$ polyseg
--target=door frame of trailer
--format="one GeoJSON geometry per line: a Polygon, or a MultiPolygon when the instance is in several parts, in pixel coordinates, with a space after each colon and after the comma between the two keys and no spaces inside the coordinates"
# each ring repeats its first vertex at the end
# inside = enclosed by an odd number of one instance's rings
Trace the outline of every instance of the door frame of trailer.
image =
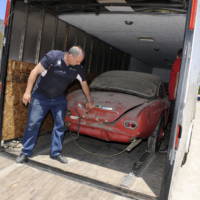
{"type": "Polygon", "coordinates": [[[10,40],[11,36],[12,24],[13,14],[14,4],[14,0],[5,0],[6,2],[6,6],[4,24],[4,28],[3,43],[1,59],[0,68],[0,146],[1,148],[2,130],[3,126],[4,102],[5,93],[6,83],[7,71],[9,54],[10,40]]]}
{"type": "MultiPolygon", "coordinates": [[[[197,48],[200,47],[200,44],[194,46],[194,41],[196,41],[198,37],[198,33],[200,36],[200,2],[196,0],[191,0],[190,7],[188,13],[186,27],[183,56],[181,68],[180,79],[177,94],[178,97],[176,101],[174,118],[172,125],[168,157],[166,163],[165,176],[161,191],[160,199],[165,200],[170,199],[171,190],[176,177],[175,175],[178,168],[184,156],[187,151],[185,144],[190,140],[190,137],[182,137],[185,135],[180,136],[180,141],[178,150],[176,147],[176,131],[177,125],[181,125],[183,130],[184,128],[188,130],[190,129],[192,130],[191,126],[192,122],[188,125],[190,126],[184,124],[183,117],[184,112],[186,112],[188,108],[184,105],[188,105],[186,101],[188,97],[190,85],[189,84],[190,76],[194,67],[192,66],[194,63],[197,64],[197,58],[198,53],[197,48]],[[192,26],[191,18],[196,18],[190,14],[195,12],[194,6],[197,5],[198,8],[195,26],[195,30],[192,26]]],[[[9,21],[8,27],[6,25],[4,38],[7,40],[3,48],[1,66],[1,77],[0,81],[2,84],[2,89],[0,95],[0,142],[1,140],[2,130],[3,110],[5,89],[6,77],[8,58],[10,37],[11,33],[12,19],[13,16],[12,13],[14,5],[14,0],[7,0],[11,5],[9,21]]],[[[191,100],[195,106],[196,98],[191,100]]],[[[193,92],[193,96],[195,96],[194,91],[193,92]]],[[[194,109],[192,114],[194,115],[194,109]]]]}
{"type": "Polygon", "coordinates": [[[185,162],[185,157],[189,151],[189,146],[192,134],[192,130],[195,116],[195,112],[197,97],[198,86],[198,82],[200,75],[200,71],[198,68],[198,49],[200,49],[200,42],[198,39],[200,36],[200,1],[192,0],[190,3],[188,11],[187,16],[183,49],[182,61],[181,66],[180,76],[177,93],[177,97],[176,101],[175,106],[172,125],[170,133],[170,138],[168,154],[166,164],[162,186],[160,196],[160,200],[170,200],[173,194],[173,185],[175,184],[178,170],[185,162]]]}

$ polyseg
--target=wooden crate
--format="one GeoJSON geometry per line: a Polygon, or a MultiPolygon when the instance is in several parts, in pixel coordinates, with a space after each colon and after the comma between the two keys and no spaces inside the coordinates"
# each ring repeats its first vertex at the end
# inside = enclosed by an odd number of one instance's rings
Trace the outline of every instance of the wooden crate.
{"type": "MultiPolygon", "coordinates": [[[[35,64],[22,62],[11,60],[9,60],[7,75],[6,87],[5,96],[4,112],[3,125],[3,134],[2,139],[4,140],[8,140],[21,137],[23,134],[27,119],[27,107],[25,107],[22,103],[22,97],[26,87],[27,81],[27,79],[29,75],[31,70],[34,68],[35,64]]],[[[49,114],[45,120],[41,128],[41,133],[44,133],[51,130],[53,125],[53,121],[51,115],[49,114]]]]}

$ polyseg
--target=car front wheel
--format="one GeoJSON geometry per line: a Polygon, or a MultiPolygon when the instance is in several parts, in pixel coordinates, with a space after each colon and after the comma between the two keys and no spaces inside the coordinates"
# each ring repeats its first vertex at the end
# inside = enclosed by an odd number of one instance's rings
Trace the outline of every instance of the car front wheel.
{"type": "Polygon", "coordinates": [[[164,135],[164,118],[162,117],[159,121],[151,136],[149,138],[148,136],[147,147],[147,151],[151,153],[154,153],[159,151],[161,145],[162,139],[164,135]]]}

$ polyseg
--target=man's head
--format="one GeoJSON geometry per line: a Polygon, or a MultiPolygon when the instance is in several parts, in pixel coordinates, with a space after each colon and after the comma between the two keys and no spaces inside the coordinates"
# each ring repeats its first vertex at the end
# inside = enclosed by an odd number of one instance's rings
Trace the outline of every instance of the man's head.
{"type": "Polygon", "coordinates": [[[183,49],[181,49],[183,48],[179,49],[177,53],[177,57],[182,58],[182,53],[183,49]]]}
{"type": "Polygon", "coordinates": [[[82,48],[78,46],[72,46],[69,50],[65,55],[64,58],[65,62],[69,65],[80,65],[83,60],[85,55],[84,56],[84,52],[82,48]]]}

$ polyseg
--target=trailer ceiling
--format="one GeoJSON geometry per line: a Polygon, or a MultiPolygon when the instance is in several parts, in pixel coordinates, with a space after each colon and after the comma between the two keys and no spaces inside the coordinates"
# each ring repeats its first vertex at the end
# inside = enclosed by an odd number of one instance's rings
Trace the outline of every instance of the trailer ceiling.
{"type": "Polygon", "coordinates": [[[57,15],[71,12],[71,13],[90,12],[98,14],[103,13],[111,13],[132,11],[137,12],[143,12],[146,10],[154,10],[154,11],[162,9],[162,10],[166,10],[176,12],[180,12],[184,13],[188,7],[188,0],[133,0],[24,0],[24,2],[42,6],[51,10],[57,15]],[[123,7],[123,10],[118,9],[112,7],[123,7]]]}
{"type": "Polygon", "coordinates": [[[188,1],[184,0],[163,0],[159,1],[131,0],[25,0],[25,2],[42,7],[51,11],[61,19],[95,36],[128,53],[152,67],[169,68],[175,56],[178,49],[182,47],[184,33],[186,14],[188,7],[188,1]]]}

